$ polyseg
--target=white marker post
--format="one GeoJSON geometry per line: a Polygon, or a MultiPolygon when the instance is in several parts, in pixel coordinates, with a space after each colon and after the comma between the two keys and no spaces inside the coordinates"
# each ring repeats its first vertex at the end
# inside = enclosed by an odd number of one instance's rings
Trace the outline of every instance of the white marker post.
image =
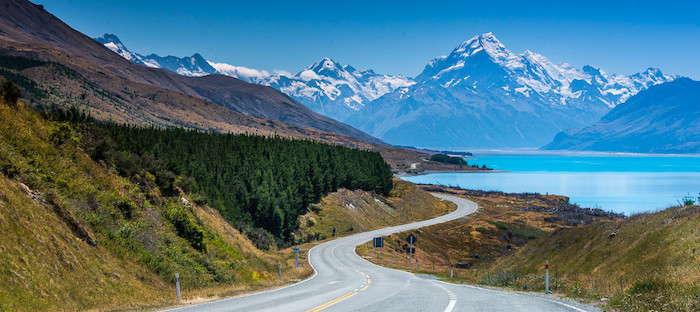
{"type": "Polygon", "coordinates": [[[394,264],[394,256],[392,253],[391,266],[395,265],[394,264]]]}
{"type": "Polygon", "coordinates": [[[177,300],[179,304],[181,300],[180,284],[179,281],[179,273],[177,273],[175,274],[176,280],[176,286],[177,300]]]}
{"type": "Polygon", "coordinates": [[[545,286],[546,294],[550,294],[551,293],[549,289],[549,264],[548,260],[546,260],[545,267],[545,286]]]}
{"type": "Polygon", "coordinates": [[[279,265],[279,278],[281,282],[282,280],[282,267],[280,263],[279,265]]]}
{"type": "Polygon", "coordinates": [[[451,267],[450,278],[453,278],[454,274],[453,276],[454,271],[454,267],[451,267]]]}

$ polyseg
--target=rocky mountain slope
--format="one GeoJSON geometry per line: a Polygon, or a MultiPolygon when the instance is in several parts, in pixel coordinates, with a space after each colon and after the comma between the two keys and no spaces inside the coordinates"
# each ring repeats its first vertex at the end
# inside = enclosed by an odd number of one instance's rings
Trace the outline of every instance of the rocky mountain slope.
{"type": "MultiPolygon", "coordinates": [[[[89,106],[98,117],[116,120],[128,120],[139,124],[182,125],[206,130],[274,133],[295,127],[310,128],[312,132],[318,131],[339,133],[352,138],[379,144],[382,142],[358,130],[312,111],[296,101],[272,88],[248,83],[229,77],[219,75],[208,77],[186,77],[167,70],[142,66],[129,61],[92,39],[76,31],[46,11],[43,7],[24,0],[4,0],[0,12],[0,55],[15,57],[52,64],[58,64],[69,72],[68,81],[55,79],[56,72],[45,68],[33,69],[21,65],[22,77],[44,85],[47,99],[42,103],[67,105],[79,103],[89,106]]],[[[298,130],[299,134],[309,130],[298,130]]]]}
{"type": "Polygon", "coordinates": [[[558,150],[562,149],[575,150],[616,151],[651,153],[700,153],[700,82],[685,78],[681,78],[674,81],[655,86],[643,91],[632,97],[624,103],[617,106],[594,125],[580,129],[571,129],[557,134],[553,141],[546,145],[542,149],[558,150]]]}

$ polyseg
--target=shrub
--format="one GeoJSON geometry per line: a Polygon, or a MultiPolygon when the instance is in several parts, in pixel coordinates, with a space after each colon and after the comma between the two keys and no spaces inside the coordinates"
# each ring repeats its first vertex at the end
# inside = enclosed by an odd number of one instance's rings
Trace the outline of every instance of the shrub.
{"type": "Polygon", "coordinates": [[[190,214],[183,207],[177,207],[175,208],[169,208],[166,212],[166,217],[174,226],[178,235],[179,236],[187,240],[194,249],[202,252],[206,252],[206,246],[204,240],[204,232],[199,225],[190,214]]]}
{"type": "Polygon", "coordinates": [[[12,105],[16,105],[18,100],[21,96],[21,91],[17,85],[10,81],[4,79],[0,85],[0,96],[4,100],[6,104],[12,105]]]}
{"type": "Polygon", "coordinates": [[[130,200],[126,199],[122,199],[115,205],[118,209],[126,219],[130,219],[129,220],[133,218],[133,214],[136,209],[136,207],[130,200]]]}

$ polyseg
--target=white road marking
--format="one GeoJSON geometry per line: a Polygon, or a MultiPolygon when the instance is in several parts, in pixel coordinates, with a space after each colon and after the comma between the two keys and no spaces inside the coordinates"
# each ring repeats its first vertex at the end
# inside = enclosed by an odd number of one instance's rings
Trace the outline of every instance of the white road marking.
{"type": "Polygon", "coordinates": [[[445,309],[444,312],[452,312],[456,304],[457,298],[455,294],[453,292],[443,285],[439,284],[434,281],[430,281],[430,283],[437,287],[441,288],[443,290],[449,295],[449,300],[450,298],[448,305],[445,309]]]}
{"type": "Polygon", "coordinates": [[[339,281],[333,281],[329,283],[329,285],[341,282],[339,281]]]}

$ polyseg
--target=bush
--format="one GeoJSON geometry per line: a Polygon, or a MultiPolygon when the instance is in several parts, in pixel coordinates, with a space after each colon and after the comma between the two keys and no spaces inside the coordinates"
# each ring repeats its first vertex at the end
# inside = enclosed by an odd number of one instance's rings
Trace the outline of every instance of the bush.
{"type": "Polygon", "coordinates": [[[18,100],[21,96],[21,91],[17,85],[10,81],[4,79],[0,85],[0,96],[4,100],[6,104],[12,105],[16,105],[18,100]]]}
{"type": "Polygon", "coordinates": [[[136,209],[136,207],[130,200],[126,199],[121,199],[116,205],[116,206],[126,219],[130,219],[129,220],[133,218],[133,214],[136,209]]]}
{"type": "Polygon", "coordinates": [[[181,207],[171,208],[166,211],[166,217],[174,226],[179,236],[187,240],[191,245],[195,249],[202,252],[206,252],[206,245],[204,241],[204,232],[199,225],[189,213],[181,207]]]}

